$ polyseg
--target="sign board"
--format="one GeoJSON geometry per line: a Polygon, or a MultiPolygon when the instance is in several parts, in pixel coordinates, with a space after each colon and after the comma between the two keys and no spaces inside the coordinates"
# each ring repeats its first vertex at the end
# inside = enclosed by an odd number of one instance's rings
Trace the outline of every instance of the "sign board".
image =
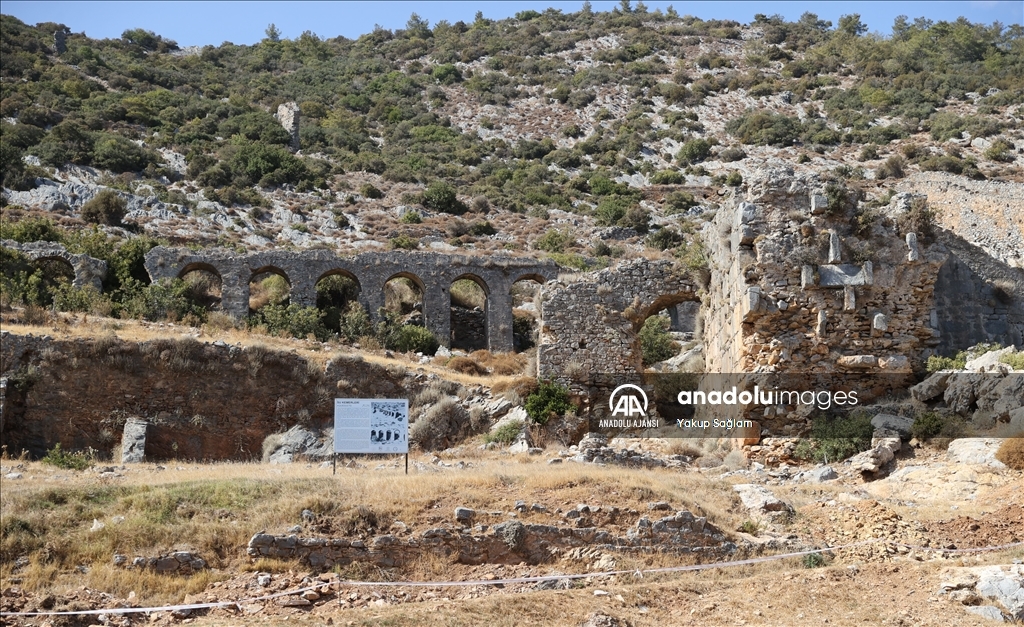
{"type": "Polygon", "coordinates": [[[387,454],[408,453],[409,404],[407,399],[335,399],[334,428],[334,453],[383,453],[387,454]]]}

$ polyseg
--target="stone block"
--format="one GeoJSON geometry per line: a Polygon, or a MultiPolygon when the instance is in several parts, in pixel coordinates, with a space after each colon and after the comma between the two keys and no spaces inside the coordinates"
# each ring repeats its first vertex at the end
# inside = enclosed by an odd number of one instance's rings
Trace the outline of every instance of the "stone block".
{"type": "Polygon", "coordinates": [[[123,432],[121,447],[121,459],[122,463],[138,463],[144,461],[145,451],[146,434],[148,426],[148,422],[137,418],[133,418],[126,421],[123,432]]]}
{"type": "Polygon", "coordinates": [[[879,368],[888,372],[897,372],[908,373],[912,372],[912,367],[908,357],[901,355],[893,355],[879,358],[878,362],[879,368]]]}
{"type": "Polygon", "coordinates": [[[814,267],[810,265],[803,265],[801,268],[801,288],[805,290],[814,287],[815,283],[814,278],[814,267]]]}
{"type": "Polygon", "coordinates": [[[908,262],[917,262],[920,258],[920,254],[917,236],[917,234],[912,232],[906,234],[906,243],[908,247],[908,253],[907,258],[908,262]]]}
{"type": "Polygon", "coordinates": [[[827,197],[819,193],[812,193],[810,196],[810,201],[811,213],[814,215],[819,215],[825,213],[828,208],[828,201],[827,197]]]}
{"type": "Polygon", "coordinates": [[[856,309],[856,300],[855,291],[852,286],[846,286],[843,291],[844,293],[844,302],[843,309],[846,311],[852,311],[856,309]]]}
{"type": "Polygon", "coordinates": [[[841,243],[838,235],[835,231],[831,231],[829,235],[829,250],[827,262],[829,264],[838,264],[841,260],[841,243]]]}
{"type": "Polygon", "coordinates": [[[873,281],[872,265],[868,262],[861,266],[850,264],[842,264],[836,265],[828,264],[818,266],[819,282],[820,287],[832,288],[839,287],[872,285],[873,281]]]}
{"type": "Polygon", "coordinates": [[[872,332],[877,333],[883,333],[888,330],[888,324],[889,322],[888,317],[881,313],[876,313],[872,319],[872,332]]]}
{"type": "Polygon", "coordinates": [[[760,307],[761,301],[761,292],[759,287],[749,287],[741,303],[743,320],[746,321],[752,320],[756,315],[760,307]]]}
{"type": "Polygon", "coordinates": [[[867,369],[876,367],[879,364],[877,358],[873,355],[856,355],[854,356],[843,356],[837,359],[837,365],[848,368],[855,369],[867,369]]]}
{"type": "Polygon", "coordinates": [[[950,376],[950,372],[936,372],[920,383],[910,388],[911,396],[916,400],[924,402],[929,401],[943,394],[946,388],[946,383],[950,376]]]}
{"type": "Polygon", "coordinates": [[[818,337],[822,337],[826,334],[827,328],[827,314],[823,309],[818,312],[816,327],[815,332],[818,337]]]}

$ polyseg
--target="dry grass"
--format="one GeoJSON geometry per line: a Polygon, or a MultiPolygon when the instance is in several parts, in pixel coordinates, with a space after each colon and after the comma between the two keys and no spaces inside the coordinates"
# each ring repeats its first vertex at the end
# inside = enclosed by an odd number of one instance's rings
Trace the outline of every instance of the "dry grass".
{"type": "Polygon", "coordinates": [[[1024,433],[1018,433],[1015,437],[1011,437],[1004,440],[996,454],[996,458],[1008,467],[1017,470],[1024,470],[1024,433]]]}
{"type": "Polygon", "coordinates": [[[478,350],[470,354],[469,357],[496,375],[511,375],[523,373],[527,365],[527,358],[524,354],[510,353],[504,353],[494,354],[487,350],[478,350]]]}
{"type": "MultiPolygon", "coordinates": [[[[580,502],[645,511],[648,501],[664,500],[703,516],[725,529],[734,528],[735,498],[726,484],[691,474],[570,465],[553,467],[526,456],[521,464],[490,458],[475,460],[473,472],[412,473],[406,477],[396,463],[390,471],[340,468],[336,477],[329,470],[296,465],[227,464],[174,466],[161,472],[148,463],[130,467],[125,477],[114,482],[97,477],[96,473],[58,470],[31,461],[24,466],[25,480],[5,483],[1,501],[4,558],[0,571],[5,579],[12,575],[13,559],[26,554],[32,565],[20,573],[25,589],[60,591],[82,585],[126,595],[133,589],[143,603],[181,600],[186,592],[200,590],[212,581],[210,573],[185,579],[152,576],[109,566],[113,553],[149,556],[185,548],[196,551],[216,568],[242,568],[249,561],[244,552],[250,535],[262,529],[278,534],[301,522],[301,511],[308,508],[342,534],[368,537],[385,532],[391,522],[400,520],[417,529],[448,519],[455,506],[511,511],[516,500],[545,503],[551,510],[580,502]],[[94,517],[107,525],[101,531],[89,532],[94,517]],[[74,571],[79,564],[90,567],[85,579],[74,571]],[[114,523],[114,516],[124,516],[124,522],[114,523]]],[[[416,565],[425,572],[443,573],[449,565],[438,563],[416,565]]],[[[530,514],[531,522],[556,523],[556,514],[530,514]]],[[[261,564],[262,571],[289,566],[261,564]]]]}
{"type": "Polygon", "coordinates": [[[457,356],[450,359],[446,362],[446,367],[460,373],[479,376],[486,376],[489,370],[470,357],[463,357],[457,356]]]}

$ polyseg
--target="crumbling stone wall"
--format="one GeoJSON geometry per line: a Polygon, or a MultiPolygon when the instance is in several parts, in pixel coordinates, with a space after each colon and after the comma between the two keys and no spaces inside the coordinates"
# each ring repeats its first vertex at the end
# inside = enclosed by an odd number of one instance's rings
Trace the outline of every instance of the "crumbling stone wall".
{"type": "Polygon", "coordinates": [[[67,263],[73,268],[74,274],[73,287],[81,289],[89,285],[98,291],[102,291],[102,282],[107,274],[107,263],[103,261],[84,254],[75,254],[68,252],[66,248],[59,243],[41,241],[22,244],[12,240],[2,240],[0,243],[3,247],[19,251],[31,260],[36,261],[46,259],[60,259],[67,263]]]}
{"type": "Polygon", "coordinates": [[[422,289],[424,324],[443,344],[448,345],[451,337],[450,286],[455,280],[472,278],[483,287],[487,297],[487,347],[493,351],[511,351],[513,346],[512,285],[523,278],[543,282],[558,277],[558,267],[554,262],[499,256],[485,257],[404,252],[366,253],[350,257],[340,257],[331,251],[317,250],[300,252],[274,251],[242,255],[221,249],[197,251],[186,249],[158,247],[146,253],[146,267],[153,281],[180,277],[193,270],[202,269],[215,273],[222,281],[221,303],[224,311],[241,318],[249,313],[249,284],[253,276],[269,271],[282,275],[291,286],[290,301],[308,307],[316,304],[316,282],[335,273],[346,275],[355,280],[361,289],[359,300],[373,317],[384,304],[384,285],[393,278],[407,277],[422,289]]]}
{"type": "Polygon", "coordinates": [[[384,567],[392,567],[413,562],[426,554],[454,557],[462,564],[499,563],[545,563],[552,559],[554,549],[588,548],[600,550],[636,551],[651,550],[702,553],[728,552],[734,548],[719,530],[703,518],[681,510],[653,521],[644,516],[621,537],[597,527],[568,527],[539,524],[526,524],[513,520],[495,525],[488,530],[486,526],[469,529],[438,528],[428,529],[413,537],[404,539],[391,535],[381,535],[367,541],[346,539],[302,538],[292,535],[282,536],[260,533],[251,538],[247,551],[251,558],[269,557],[295,559],[316,569],[328,569],[337,564],[344,565],[357,561],[384,567]]]}
{"type": "Polygon", "coordinates": [[[542,287],[541,325],[538,349],[538,371],[541,377],[554,379],[573,386],[614,387],[622,383],[638,380],[643,372],[642,355],[637,333],[648,317],[682,302],[700,300],[700,289],[695,281],[669,260],[654,261],[641,258],[568,282],[548,283],[542,287]]]}
{"type": "Polygon", "coordinates": [[[819,180],[794,177],[791,170],[767,170],[751,182],[747,199],[719,213],[706,233],[712,260],[712,290],[706,322],[706,355],[709,372],[826,372],[861,371],[899,373],[920,367],[938,345],[940,332],[933,320],[935,278],[949,253],[940,245],[928,245],[913,234],[897,235],[885,220],[861,227],[841,213],[829,213],[819,180]]]}
{"type": "Polygon", "coordinates": [[[300,147],[300,138],[299,134],[300,120],[300,109],[297,103],[293,102],[289,102],[279,105],[276,116],[284,129],[291,135],[290,148],[292,152],[298,151],[300,147]]]}
{"type": "Polygon", "coordinates": [[[58,340],[43,336],[18,335],[0,331],[0,372],[8,383],[3,399],[0,441],[14,454],[26,449],[37,458],[59,442],[65,450],[93,449],[116,458],[125,424],[145,419],[143,450],[146,459],[246,460],[261,459],[264,439],[300,423],[314,431],[332,428],[334,397],[372,397],[389,398],[415,395],[426,381],[416,377],[339,354],[323,365],[294,353],[272,350],[262,346],[233,346],[222,342],[206,343],[191,339],[134,342],[108,338],[58,340]]]}

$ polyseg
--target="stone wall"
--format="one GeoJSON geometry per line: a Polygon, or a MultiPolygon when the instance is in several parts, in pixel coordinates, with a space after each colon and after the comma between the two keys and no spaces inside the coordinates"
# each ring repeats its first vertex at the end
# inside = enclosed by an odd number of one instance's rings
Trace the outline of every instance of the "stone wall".
{"type": "Polygon", "coordinates": [[[653,261],[641,258],[570,281],[550,283],[542,286],[541,325],[538,347],[538,371],[541,378],[556,379],[566,384],[590,387],[614,387],[622,383],[638,380],[643,372],[642,355],[637,334],[647,317],[685,301],[700,301],[699,289],[695,281],[668,260],[653,261]]]}
{"type": "Polygon", "coordinates": [[[464,350],[471,351],[486,348],[487,344],[486,312],[478,308],[470,309],[462,307],[451,307],[451,347],[464,350]]]}
{"type": "Polygon", "coordinates": [[[73,286],[80,289],[89,286],[102,292],[102,282],[107,274],[107,262],[82,254],[74,254],[69,252],[59,243],[41,241],[23,244],[10,240],[1,240],[0,244],[5,248],[19,251],[31,260],[36,261],[47,259],[58,259],[65,262],[72,267],[74,274],[73,286]]]}
{"type": "Polygon", "coordinates": [[[264,438],[301,423],[314,431],[332,427],[334,397],[371,397],[388,398],[414,396],[426,381],[420,376],[392,370],[339,354],[325,364],[312,362],[295,353],[274,351],[260,345],[245,347],[186,339],[137,342],[108,338],[59,340],[37,336],[17,335],[4,331],[0,340],[0,372],[8,382],[3,401],[0,441],[13,453],[27,450],[37,458],[59,442],[65,450],[95,449],[103,455],[117,455],[125,423],[146,420],[144,455],[148,462],[172,458],[206,460],[260,460],[264,438]]]}
{"type": "Polygon", "coordinates": [[[301,538],[294,535],[279,536],[260,532],[251,538],[247,551],[251,558],[269,557],[298,560],[314,569],[324,570],[358,561],[386,568],[411,563],[427,554],[443,556],[465,564],[500,563],[517,564],[524,561],[530,564],[549,563],[559,551],[579,547],[601,550],[712,553],[724,553],[734,549],[721,532],[703,518],[682,510],[653,521],[643,516],[621,537],[597,527],[568,527],[539,524],[527,524],[513,520],[491,526],[479,525],[473,528],[433,528],[403,539],[392,535],[381,535],[366,541],[341,538],[301,538]]]}
{"type": "Polygon", "coordinates": [[[451,338],[450,287],[455,280],[472,277],[484,290],[487,297],[487,348],[493,351],[511,351],[513,344],[511,287],[517,280],[528,279],[544,282],[558,276],[558,266],[552,262],[500,256],[484,257],[407,252],[366,253],[350,257],[340,257],[330,251],[318,250],[299,252],[275,251],[242,255],[223,250],[194,251],[187,249],[156,247],[146,254],[146,267],[153,281],[176,278],[194,270],[205,270],[220,276],[222,287],[221,306],[233,316],[242,317],[249,313],[249,284],[253,276],[266,272],[281,274],[291,286],[291,302],[312,307],[316,302],[316,282],[328,276],[339,273],[353,278],[361,289],[359,300],[373,317],[384,304],[384,285],[393,278],[404,277],[413,281],[422,290],[424,324],[446,346],[451,338]]]}

